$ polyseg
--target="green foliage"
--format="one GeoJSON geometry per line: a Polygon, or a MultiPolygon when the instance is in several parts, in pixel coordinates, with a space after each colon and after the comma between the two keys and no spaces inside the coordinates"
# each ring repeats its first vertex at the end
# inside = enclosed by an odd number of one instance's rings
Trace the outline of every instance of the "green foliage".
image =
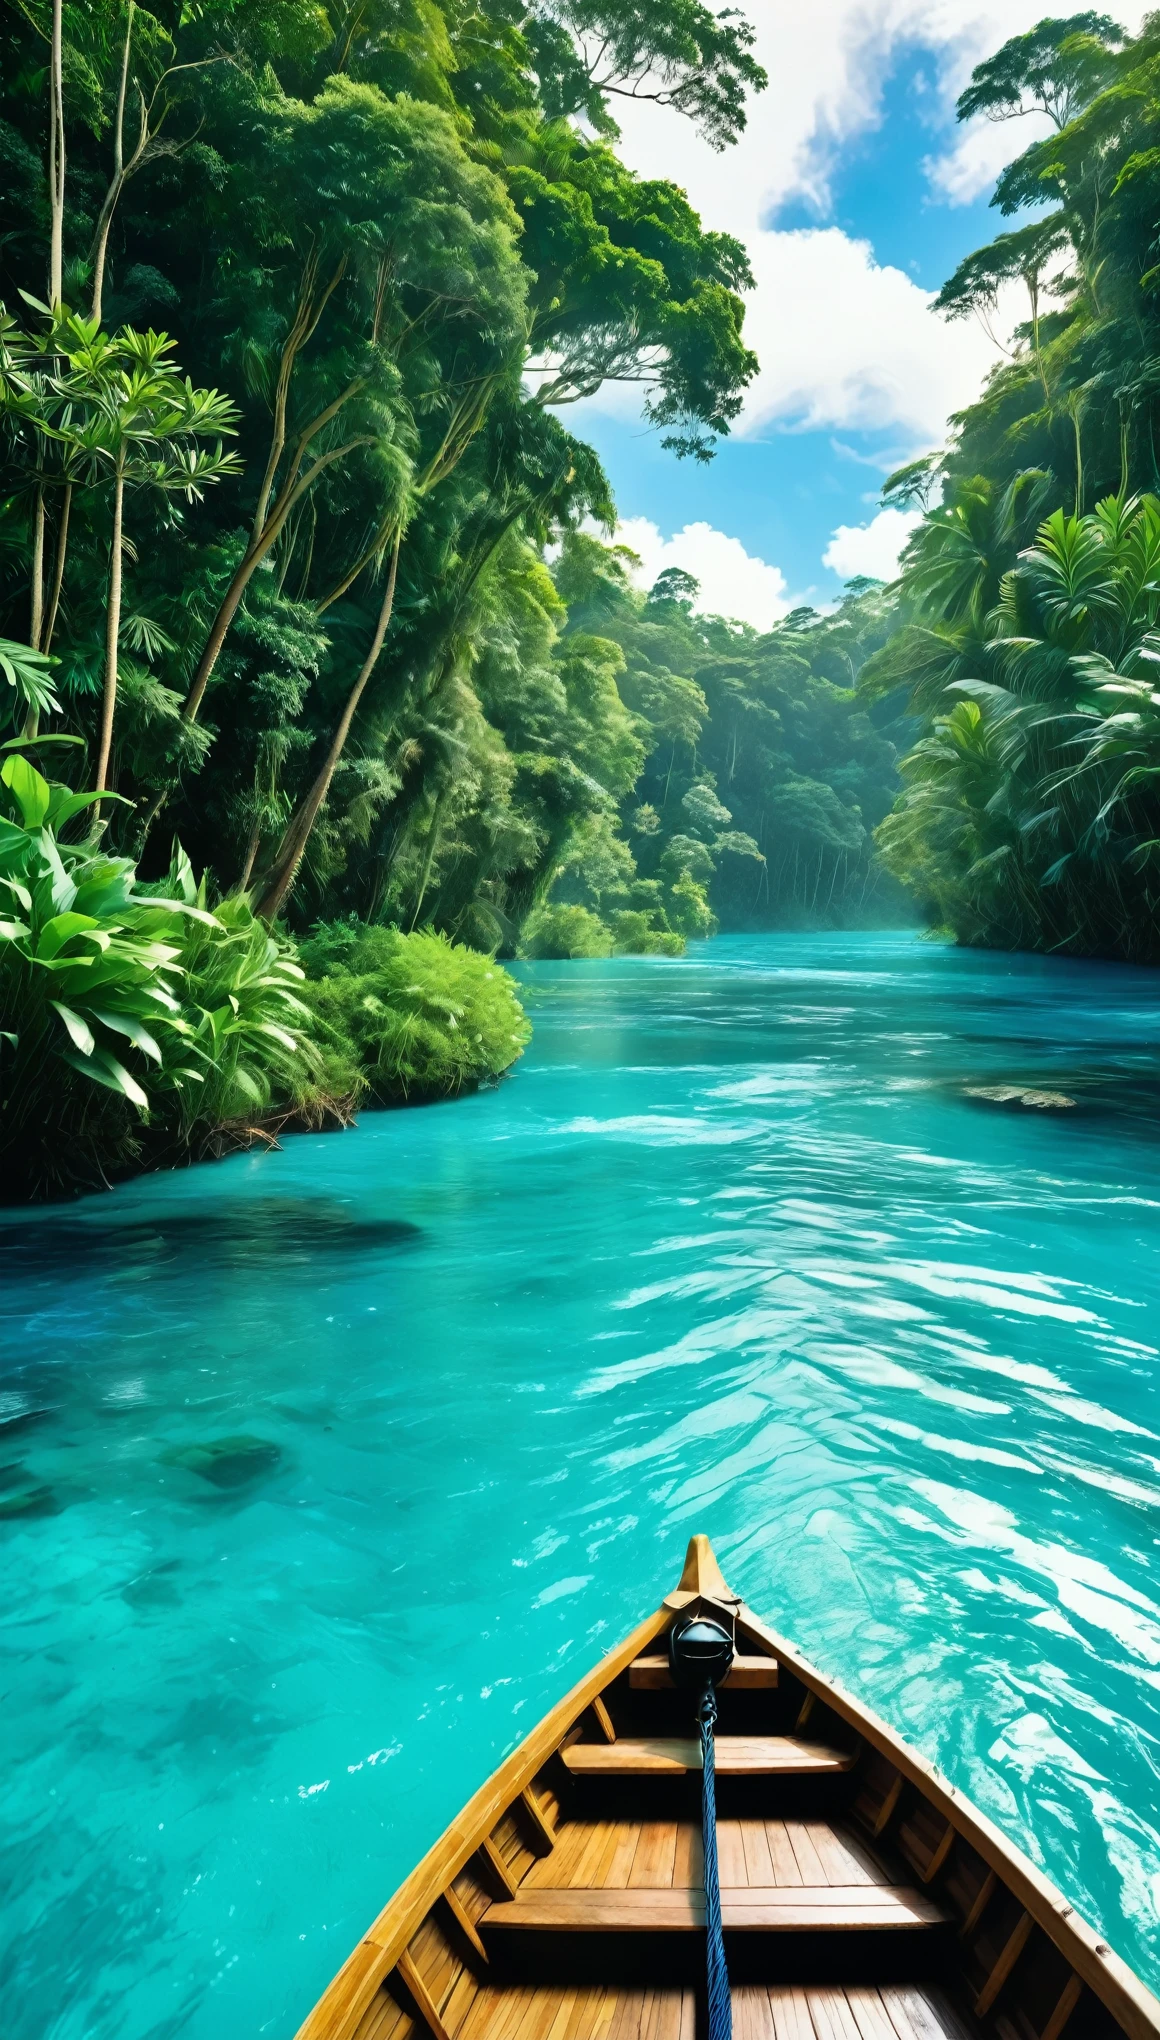
{"type": "Polygon", "coordinates": [[[618,687],[633,716],[646,761],[619,813],[634,869],[613,865],[605,837],[588,825],[575,834],[552,887],[551,901],[580,904],[612,926],[617,914],[644,913],[653,936],[703,937],[717,927],[834,925],[908,911],[873,849],[871,830],[888,811],[897,789],[893,706],[867,708],[854,685],[897,623],[897,603],[874,583],[855,585],[832,617],[799,610],[765,635],[723,619],[695,615],[696,581],[686,573],[666,572],[645,597],[632,583],[632,557],[585,534],[569,533],[554,574],[569,615],[563,643],[604,641],[620,648],[618,687]]]}
{"type": "Polygon", "coordinates": [[[608,97],[645,98],[675,108],[693,118],[711,145],[719,149],[736,139],[745,126],[745,92],[764,89],[767,77],[750,54],[755,36],[746,21],[730,10],[715,14],[697,0],[634,0],[634,4],[609,6],[606,0],[558,0],[535,11],[526,30],[546,108],[552,114],[583,113],[598,131],[616,134],[607,106],[608,97]]]}
{"type": "Polygon", "coordinates": [[[381,1104],[452,1096],[502,1074],[519,1058],[531,1034],[509,974],[493,961],[436,934],[339,923],[320,927],[301,949],[309,979],[304,993],[331,1049],[356,1060],[371,1096],[381,1104]]]}
{"type": "MultiPolygon", "coordinates": [[[[545,562],[588,519],[611,529],[616,512],[597,454],[565,429],[564,408],[614,378],[639,383],[647,416],[676,455],[705,460],[736,417],[757,363],[743,341],[744,248],[702,224],[677,185],[634,175],[616,153],[615,101],[646,96],[684,114],[716,148],[735,140],[763,78],[745,17],[691,0],[537,0],[517,18],[503,0],[465,11],[443,0],[223,0],[174,10],[103,0],[64,8],[59,139],[48,13],[35,1],[0,15],[0,707],[25,736],[69,734],[62,794],[103,791],[75,857],[117,866],[133,913],[166,917],[168,957],[156,974],[184,1060],[131,1043],[119,1061],[98,1028],[82,1059],[90,1110],[104,1071],[126,1146],[198,1149],[221,1128],[315,1110],[370,1083],[382,1096],[446,1091],[508,1066],[524,1034],[501,971],[462,946],[512,953],[534,917],[571,904],[594,920],[600,943],[666,954],[713,916],[690,870],[641,874],[621,823],[659,731],[695,745],[705,698],[683,671],[654,672],[634,702],[619,638],[573,627],[545,562]],[[310,989],[310,1046],[292,951],[268,923],[306,927],[353,914],[375,930],[375,959],[310,989]],[[194,895],[187,863],[162,871],[174,833],[209,883],[194,895]],[[339,1011],[356,979],[368,981],[349,1027],[339,1011]]],[[[723,857],[745,861],[745,831],[732,830],[723,857]]],[[[128,922],[105,953],[130,963],[128,922]]]]}
{"type": "Polygon", "coordinates": [[[68,841],[67,830],[97,799],[46,780],[19,750],[5,758],[0,835],[0,1168],[12,1195],[82,1187],[140,1153],[142,1129],[150,1129],[154,1152],[193,1150],[198,1136],[229,1118],[304,1096],[316,1063],[300,1028],[306,1012],[290,985],[300,975],[280,943],[236,902],[210,914],[180,853],[166,887],[142,888],[131,859],[108,856],[96,843],[68,841]]]}
{"type": "Polygon", "coordinates": [[[1105,14],[1087,11],[1016,36],[977,70],[958,112],[1006,119],[1033,108],[1048,114],[1055,132],[1030,146],[1000,177],[993,202],[1002,215],[1031,217],[964,261],[938,300],[947,316],[993,313],[1000,286],[1021,279],[1029,312],[1012,357],[994,371],[981,399],[953,420],[947,448],[889,481],[892,500],[927,500],[941,481],[942,502],[929,509],[902,558],[898,633],[871,659],[861,679],[866,699],[885,703],[905,696],[920,721],[917,743],[902,763],[907,790],[878,834],[886,861],[936,919],[966,941],[1160,960],[1157,926],[1155,734],[1151,671],[1155,658],[1160,327],[1155,224],[1160,196],[1160,107],[1155,90],[1160,24],[1153,16],[1130,38],[1105,14]]]}
{"type": "Polygon", "coordinates": [[[12,692],[10,704],[14,721],[23,722],[28,711],[34,711],[38,715],[59,712],[60,704],[52,684],[50,658],[26,645],[0,638],[0,674],[12,692]]]}
{"type": "MultiPolygon", "coordinates": [[[[201,1080],[179,1086],[174,1130],[179,1144],[193,1148],[199,1139],[236,1121],[245,1122],[288,1107],[309,1110],[318,1100],[323,1063],[311,1036],[311,1010],[299,992],[305,976],[292,945],[257,920],[247,900],[234,896],[220,902],[213,914],[187,918],[177,959],[182,976],[182,997],[201,1080]]],[[[169,895],[204,908],[205,885],[196,888],[185,854],[176,852],[166,890],[169,895]]]]}
{"type": "Polygon", "coordinates": [[[612,953],[615,938],[597,914],[582,905],[557,902],[536,908],[524,924],[520,954],[527,959],[574,959],[606,957],[612,953]]]}
{"type": "MultiPolygon", "coordinates": [[[[589,515],[610,526],[616,513],[597,456],[564,428],[564,407],[613,377],[639,382],[649,417],[677,454],[705,459],[735,417],[757,364],[741,338],[749,265],[738,242],[705,229],[677,186],[631,173],[615,150],[617,97],[658,97],[723,146],[744,126],[746,96],[764,85],[745,18],[691,0],[610,10],[602,0],[542,0],[516,22],[501,1],[471,13],[440,4],[254,0],[160,12],[101,4],[65,10],[64,299],[45,309],[47,111],[42,14],[10,9],[0,24],[0,157],[13,172],[0,197],[0,297],[30,309],[0,326],[0,632],[56,664],[50,697],[26,656],[12,690],[28,727],[60,711],[87,747],[70,769],[76,784],[113,784],[133,805],[105,814],[109,841],[157,873],[160,843],[174,830],[221,892],[244,885],[267,920],[286,910],[299,928],[350,911],[510,950],[580,835],[593,847],[642,769],[646,741],[621,688],[621,649],[597,631],[568,637],[542,554],[589,515]]],[[[669,726],[688,725],[698,702],[679,676],[656,682],[669,726]]]]}
{"type": "Polygon", "coordinates": [[[1008,119],[1033,111],[1045,112],[1058,130],[1064,128],[1080,108],[1088,104],[1112,73],[1109,51],[1125,42],[1124,33],[1110,16],[1089,10],[1064,18],[1050,17],[1040,22],[1037,27],[1010,40],[995,56],[978,66],[957,107],[961,121],[982,112],[992,119],[1008,119]]]}
{"type": "Polygon", "coordinates": [[[930,717],[927,731],[903,763],[907,791],[878,833],[888,863],[962,940],[1008,946],[1109,953],[1148,962],[1160,958],[1157,782],[1160,762],[1152,669],[1160,659],[1160,502],[1108,498],[1082,520],[1056,510],[1004,578],[1000,600],[978,629],[970,616],[927,636],[928,651],[916,695],[930,717]]]}

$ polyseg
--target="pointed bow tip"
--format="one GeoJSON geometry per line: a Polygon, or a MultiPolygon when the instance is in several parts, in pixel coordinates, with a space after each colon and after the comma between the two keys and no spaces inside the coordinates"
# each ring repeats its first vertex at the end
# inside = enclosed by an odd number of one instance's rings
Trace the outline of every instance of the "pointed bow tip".
{"type": "Polygon", "coordinates": [[[691,1538],[688,1545],[683,1571],[678,1586],[678,1591],[701,1595],[711,1599],[726,1600],[737,1599],[725,1581],[708,1536],[699,1532],[691,1538]]]}

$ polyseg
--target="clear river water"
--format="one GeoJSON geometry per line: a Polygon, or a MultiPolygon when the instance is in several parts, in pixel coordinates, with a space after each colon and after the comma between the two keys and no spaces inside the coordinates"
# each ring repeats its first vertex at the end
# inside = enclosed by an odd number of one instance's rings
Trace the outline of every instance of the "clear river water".
{"type": "Polygon", "coordinates": [[[358,1131],[134,1183],[65,1209],[0,1217],[0,1605],[5,1834],[1,1988],[6,2040],[285,2040],[405,1869],[542,1709],[673,1583],[690,1531],[709,1531],[728,1576],[755,1606],[900,1728],[1037,1858],[1155,1988],[1160,1975],[1160,976],[1109,966],[966,953],[890,934],[715,940],[684,959],[522,967],[537,1036],[511,1081],[454,1105],[366,1116],[358,1131]],[[1075,1105],[1041,1110],[967,1095],[999,1086],[1060,1092],[1075,1105]]]}

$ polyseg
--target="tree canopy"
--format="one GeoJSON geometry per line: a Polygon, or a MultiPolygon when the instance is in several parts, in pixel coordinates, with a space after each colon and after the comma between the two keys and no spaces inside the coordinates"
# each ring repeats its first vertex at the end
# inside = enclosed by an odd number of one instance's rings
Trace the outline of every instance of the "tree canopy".
{"type": "Polygon", "coordinates": [[[0,629],[19,651],[5,688],[30,739],[47,720],[83,739],[65,769],[116,798],[98,812],[111,843],[161,869],[175,831],[220,891],[247,887],[261,913],[309,919],[342,906],[412,926],[435,915],[487,946],[512,946],[569,841],[626,793],[646,754],[636,720],[618,693],[619,655],[570,637],[541,553],[588,519],[610,527],[616,514],[598,458],[566,425],[567,407],[613,378],[638,384],[646,415],[676,456],[705,460],[736,417],[756,364],[742,337],[747,257],[730,237],[706,231],[677,185],[634,176],[617,156],[616,102],[644,96],[677,109],[721,148],[744,126],[747,97],[764,84],[745,17],[686,0],[674,7],[413,0],[217,0],[179,11],[125,0],[14,0],[0,9],[0,463],[0,629]]]}

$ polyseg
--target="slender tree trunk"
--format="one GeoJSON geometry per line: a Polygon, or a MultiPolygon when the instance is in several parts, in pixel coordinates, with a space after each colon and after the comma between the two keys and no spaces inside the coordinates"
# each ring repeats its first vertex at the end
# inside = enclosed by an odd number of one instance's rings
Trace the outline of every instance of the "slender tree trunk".
{"type": "Polygon", "coordinates": [[[255,821],[250,834],[244,865],[238,881],[237,890],[244,893],[249,887],[261,842],[261,820],[259,816],[255,821]]]}
{"type": "Polygon", "coordinates": [[[73,485],[70,481],[65,486],[63,493],[60,520],[57,537],[52,584],[43,632],[43,641],[40,647],[46,654],[50,649],[58,612],[67,552],[73,485]]]}
{"type": "MultiPolygon", "coordinates": [[[[124,42],[113,138],[113,175],[101,209],[92,250],[93,282],[90,317],[99,323],[102,317],[103,287],[110,228],[124,181],[124,119],[129,65],[135,14],[135,0],[129,0],[127,26],[124,42]]],[[[143,116],[141,143],[145,140],[143,116]]]]}
{"type": "Polygon", "coordinates": [[[111,752],[118,678],[119,636],[122,595],[122,544],[124,477],[123,465],[119,465],[114,484],[112,532],[107,609],[105,674],[98,757],[94,781],[94,790],[103,791],[106,787],[111,752]]]}
{"type": "Polygon", "coordinates": [[[49,303],[54,311],[60,306],[63,294],[63,230],[65,183],[65,150],[62,66],[62,0],[53,0],[51,34],[49,147],[48,171],[50,215],[49,303]]]}
{"type": "Polygon", "coordinates": [[[327,797],[357,709],[380,656],[393,607],[402,534],[400,526],[395,542],[382,605],[368,654],[349,693],[320,771],[287,827],[272,866],[265,875],[256,911],[270,922],[277,917],[291,889],[317,817],[327,797]]]}
{"type": "Polygon", "coordinates": [[[1072,412],[1075,442],[1076,466],[1076,484],[1075,515],[1077,519],[1083,516],[1084,477],[1082,438],[1082,407],[1078,402],[1072,406],[1072,412]]]}
{"type": "Polygon", "coordinates": [[[1130,437],[1131,411],[1127,408],[1121,418],[1121,467],[1119,492],[1121,500],[1125,500],[1128,494],[1130,467],[1130,437]]]}
{"type": "MultiPolygon", "coordinates": [[[[43,483],[37,487],[34,512],[30,600],[30,620],[29,641],[33,650],[41,650],[44,631],[44,576],[45,508],[43,483]]],[[[39,733],[39,708],[31,702],[27,708],[22,735],[31,741],[39,733]]]]}
{"type": "Polygon", "coordinates": [[[44,620],[44,562],[46,513],[44,487],[42,483],[37,486],[34,510],[30,602],[30,630],[29,643],[34,650],[40,650],[44,620]]]}
{"type": "MultiPolygon", "coordinates": [[[[360,438],[319,456],[305,475],[295,480],[293,471],[276,499],[257,542],[252,538],[230,582],[212,626],[182,712],[183,720],[196,721],[200,704],[235,616],[254,573],[278,539],[295,504],[305,496],[321,472],[359,445],[367,443],[366,438],[360,438]]],[[[337,404],[327,408],[333,413],[339,408],[337,404]]]]}

